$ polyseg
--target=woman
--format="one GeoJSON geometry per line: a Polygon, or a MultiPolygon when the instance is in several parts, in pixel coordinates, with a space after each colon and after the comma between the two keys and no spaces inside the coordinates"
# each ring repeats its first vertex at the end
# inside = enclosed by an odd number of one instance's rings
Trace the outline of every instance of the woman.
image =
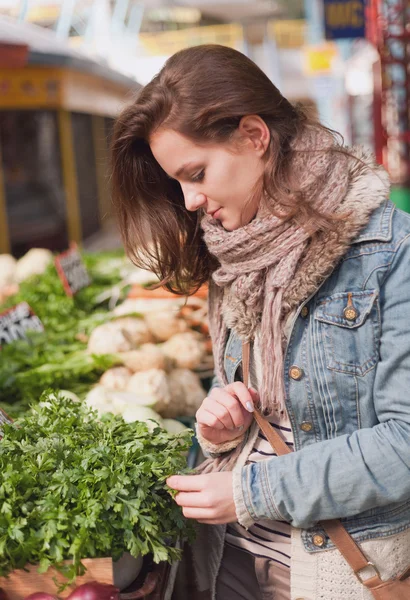
{"type": "Polygon", "coordinates": [[[200,475],[171,477],[167,483],[179,492],[175,498],[186,516],[210,526],[200,529],[197,547],[209,549],[196,562],[199,587],[218,599],[337,600],[371,598],[319,525],[320,520],[339,518],[386,579],[410,564],[410,216],[395,209],[390,200],[387,173],[361,148],[344,149],[334,134],[290,104],[252,62],[234,50],[218,46],[200,46],[175,54],[118,119],[113,138],[113,173],[114,195],[125,246],[136,264],[156,272],[165,286],[178,294],[189,294],[210,281],[210,322],[216,369],[216,383],[197,413],[197,433],[208,458],[200,475]],[[256,406],[294,451],[277,457],[252,418],[256,406]],[[251,390],[241,382],[241,342],[251,341],[251,390]]]}

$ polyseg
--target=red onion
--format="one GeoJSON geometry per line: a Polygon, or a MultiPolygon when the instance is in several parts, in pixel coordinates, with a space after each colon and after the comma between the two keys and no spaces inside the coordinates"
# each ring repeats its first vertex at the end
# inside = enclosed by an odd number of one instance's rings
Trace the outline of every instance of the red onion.
{"type": "Polygon", "coordinates": [[[102,584],[95,581],[84,584],[75,589],[70,595],[67,600],[119,600],[119,589],[110,584],[102,584]]]}
{"type": "MultiPolygon", "coordinates": [[[[47,593],[43,592],[36,592],[26,597],[24,600],[58,600],[58,598],[57,597],[47,593]]],[[[1,596],[0,599],[1,600],[1,596]]]]}
{"type": "Polygon", "coordinates": [[[0,600],[9,600],[7,595],[5,591],[1,588],[0,589],[0,600]]]}

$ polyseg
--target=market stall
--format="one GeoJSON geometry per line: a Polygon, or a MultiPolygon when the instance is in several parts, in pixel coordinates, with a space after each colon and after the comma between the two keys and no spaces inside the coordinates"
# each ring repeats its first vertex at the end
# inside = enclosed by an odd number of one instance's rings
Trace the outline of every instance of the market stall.
{"type": "Polygon", "coordinates": [[[43,591],[57,598],[69,598],[75,589],[95,581],[118,588],[111,600],[136,598],[169,599],[181,544],[192,532],[165,484],[166,476],[195,466],[199,447],[191,442],[194,416],[206,393],[213,367],[207,320],[206,288],[189,298],[176,297],[163,289],[148,290],[157,281],[153,274],[135,268],[120,252],[84,254],[74,246],[56,257],[46,250],[34,249],[17,261],[11,255],[0,255],[3,296],[0,313],[0,408],[18,424],[0,424],[5,438],[0,442],[0,470],[9,482],[0,519],[0,585],[9,600],[23,600],[31,593],[43,591]],[[56,588],[49,569],[57,569],[66,589],[56,588]],[[133,558],[140,563],[122,566],[121,561],[133,558]],[[98,560],[107,561],[100,570],[94,571],[98,560]],[[87,572],[82,575],[86,560],[92,560],[87,572]],[[37,573],[40,564],[46,575],[37,573]]]}

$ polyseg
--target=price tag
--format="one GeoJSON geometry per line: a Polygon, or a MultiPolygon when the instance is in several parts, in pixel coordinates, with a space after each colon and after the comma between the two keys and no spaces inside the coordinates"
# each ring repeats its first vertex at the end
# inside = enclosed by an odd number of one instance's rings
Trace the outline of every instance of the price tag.
{"type": "Polygon", "coordinates": [[[44,331],[44,327],[39,318],[34,313],[30,307],[26,302],[22,302],[1,313],[0,314],[0,349],[3,344],[9,344],[14,342],[19,339],[27,339],[26,332],[30,330],[40,332],[44,331]]]}
{"type": "Polygon", "coordinates": [[[67,295],[74,296],[77,292],[86,287],[91,283],[90,277],[82,260],[81,255],[76,244],[73,243],[67,251],[55,257],[55,263],[57,271],[62,282],[67,295]]]}
{"type": "Polygon", "coordinates": [[[13,421],[1,408],[0,411],[0,440],[2,437],[3,432],[2,429],[2,425],[7,424],[11,424],[14,422],[13,421]]]}
{"type": "Polygon", "coordinates": [[[5,422],[7,425],[11,425],[13,423],[13,419],[10,418],[7,413],[6,414],[2,408],[0,408],[0,440],[2,432],[1,427],[5,422]]]}

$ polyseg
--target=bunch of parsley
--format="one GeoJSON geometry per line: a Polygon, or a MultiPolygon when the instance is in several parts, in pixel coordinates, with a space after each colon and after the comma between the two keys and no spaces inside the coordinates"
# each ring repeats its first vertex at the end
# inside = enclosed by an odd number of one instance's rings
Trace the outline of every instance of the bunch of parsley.
{"type": "Polygon", "coordinates": [[[192,432],[172,435],[157,427],[152,431],[142,422],[126,424],[120,416],[106,415],[99,421],[95,412],[84,406],[48,392],[43,394],[40,403],[16,423],[4,426],[4,436],[0,443],[0,577],[29,564],[38,564],[42,573],[53,565],[72,582],[77,575],[85,573],[81,559],[112,556],[115,561],[127,550],[134,556],[152,554],[155,561],[172,561],[180,556],[174,544],[191,533],[188,525],[165,483],[167,476],[184,470],[186,463],[184,453],[189,447],[192,432]]]}

